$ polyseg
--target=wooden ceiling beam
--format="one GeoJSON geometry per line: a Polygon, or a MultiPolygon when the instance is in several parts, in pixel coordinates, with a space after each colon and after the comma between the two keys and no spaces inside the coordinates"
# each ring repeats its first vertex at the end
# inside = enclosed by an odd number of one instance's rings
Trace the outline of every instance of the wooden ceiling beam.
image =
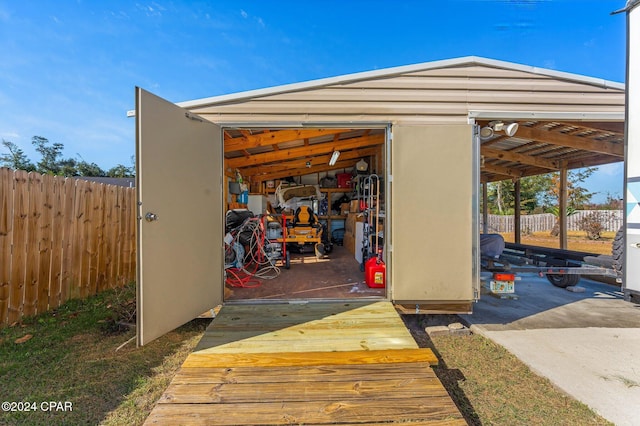
{"type": "Polygon", "coordinates": [[[228,139],[225,138],[224,149],[224,153],[265,146],[270,146],[276,144],[298,140],[303,140],[307,138],[312,138],[321,136],[338,134],[350,131],[349,129],[287,129],[283,130],[262,133],[253,135],[246,132],[241,136],[228,139]]]}
{"type": "Polygon", "coordinates": [[[559,145],[567,147],[595,152],[620,157],[624,157],[624,146],[621,144],[615,144],[604,141],[597,141],[586,137],[572,136],[557,132],[544,130],[521,126],[518,130],[515,137],[522,139],[528,139],[555,145],[559,145]]]}
{"type": "Polygon", "coordinates": [[[293,160],[299,158],[303,158],[330,153],[336,150],[343,151],[368,146],[379,145],[384,144],[385,136],[382,134],[376,135],[346,139],[340,140],[336,142],[332,141],[312,145],[293,148],[253,155],[249,157],[239,157],[225,160],[226,168],[244,168],[269,163],[293,160]]]}
{"type": "Polygon", "coordinates": [[[327,164],[315,166],[308,168],[307,167],[271,173],[254,177],[253,182],[257,182],[280,179],[292,176],[298,176],[316,173],[320,173],[333,170],[345,169],[354,167],[357,159],[352,159],[350,160],[338,161],[334,166],[330,166],[327,164]]]}
{"type": "MultiPolygon", "coordinates": [[[[251,181],[258,181],[265,180],[261,175],[279,172],[290,171],[293,169],[307,169],[318,166],[328,165],[331,155],[323,155],[310,158],[302,158],[294,160],[271,164],[267,164],[258,166],[239,169],[242,175],[251,177],[251,181]],[[306,165],[307,161],[310,165],[309,167],[306,165]]],[[[361,158],[376,155],[379,151],[379,147],[369,147],[367,148],[348,151],[342,151],[339,159],[344,161],[353,159],[358,160],[361,158]]]]}
{"type": "Polygon", "coordinates": [[[516,169],[499,166],[493,165],[486,162],[481,168],[481,172],[484,171],[501,175],[508,176],[511,178],[519,178],[523,176],[523,172],[516,169]]]}
{"type": "Polygon", "coordinates": [[[481,154],[489,158],[496,159],[541,167],[553,170],[559,170],[559,161],[548,160],[531,156],[508,151],[504,151],[482,146],[481,149],[481,154]]]}

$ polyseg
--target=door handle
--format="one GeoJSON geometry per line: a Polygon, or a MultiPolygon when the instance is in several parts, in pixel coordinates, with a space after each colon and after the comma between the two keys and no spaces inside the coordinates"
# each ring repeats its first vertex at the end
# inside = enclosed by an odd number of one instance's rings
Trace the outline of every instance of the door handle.
{"type": "Polygon", "coordinates": [[[145,215],[145,220],[148,222],[158,221],[158,217],[155,213],[149,212],[147,212],[145,215]]]}

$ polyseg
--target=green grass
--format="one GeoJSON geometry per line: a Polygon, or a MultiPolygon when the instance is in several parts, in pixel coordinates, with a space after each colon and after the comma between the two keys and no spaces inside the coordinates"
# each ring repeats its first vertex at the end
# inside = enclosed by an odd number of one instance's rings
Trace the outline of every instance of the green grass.
{"type": "Polygon", "coordinates": [[[118,347],[131,339],[135,334],[134,330],[115,331],[113,314],[123,305],[129,305],[135,296],[134,286],[130,286],[123,290],[106,292],[83,301],[71,301],[54,311],[24,320],[22,324],[0,330],[0,400],[35,403],[36,411],[26,412],[0,412],[0,424],[138,424],[142,422],[180,364],[195,344],[206,327],[206,322],[194,321],[142,348],[136,348],[135,342],[130,342],[116,352],[118,347]],[[72,411],[60,412],[43,411],[41,403],[49,401],[69,401],[72,405],[72,411]],[[22,344],[15,341],[28,335],[33,336],[22,344]]]}
{"type": "MultiPolygon", "coordinates": [[[[196,320],[139,349],[133,341],[115,350],[134,336],[133,330],[119,330],[114,319],[132,320],[127,313],[132,308],[135,295],[134,286],[129,286],[123,290],[109,291],[84,301],[71,301],[55,311],[24,320],[22,324],[0,330],[0,401],[36,402],[37,412],[0,412],[0,425],[39,425],[76,424],[137,425],[142,424],[181,364],[197,343],[209,321],[196,320]],[[73,411],[61,412],[41,411],[41,403],[50,401],[70,401],[73,411]],[[33,336],[23,343],[15,343],[27,335],[33,336]]],[[[480,336],[446,336],[429,339],[424,331],[426,316],[402,316],[420,346],[433,348],[441,362],[434,370],[470,425],[603,425],[610,424],[585,406],[554,388],[549,381],[534,374],[520,361],[500,346],[480,336]]]]}
{"type": "Polygon", "coordinates": [[[583,404],[555,388],[550,381],[535,374],[517,358],[501,346],[479,335],[459,336],[446,335],[429,338],[424,331],[424,326],[427,320],[422,314],[411,318],[404,317],[405,322],[420,346],[432,348],[441,362],[434,369],[437,375],[470,425],[612,425],[583,404]]]}

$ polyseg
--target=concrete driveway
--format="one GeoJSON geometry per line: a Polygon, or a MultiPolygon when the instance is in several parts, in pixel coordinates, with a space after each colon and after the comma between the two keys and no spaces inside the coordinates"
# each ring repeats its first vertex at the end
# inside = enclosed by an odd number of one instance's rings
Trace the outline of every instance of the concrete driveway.
{"type": "Polygon", "coordinates": [[[516,282],[517,300],[501,299],[488,294],[483,294],[472,315],[461,315],[475,333],[481,334],[506,348],[539,374],[546,377],[560,389],[589,406],[605,418],[618,425],[640,425],[640,305],[626,302],[618,287],[582,279],[578,285],[586,290],[581,294],[552,286],[546,279],[532,274],[523,274],[521,280],[516,282]]]}

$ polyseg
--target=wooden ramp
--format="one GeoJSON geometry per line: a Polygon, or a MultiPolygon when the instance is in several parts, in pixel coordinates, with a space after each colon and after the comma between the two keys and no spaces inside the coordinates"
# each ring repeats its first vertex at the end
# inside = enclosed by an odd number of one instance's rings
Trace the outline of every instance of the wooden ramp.
{"type": "Polygon", "coordinates": [[[244,305],[225,306],[209,327],[195,351],[191,353],[144,424],[204,424],[208,425],[291,424],[383,424],[388,423],[450,425],[466,425],[464,419],[431,368],[438,360],[430,350],[419,348],[390,302],[244,305]]]}

